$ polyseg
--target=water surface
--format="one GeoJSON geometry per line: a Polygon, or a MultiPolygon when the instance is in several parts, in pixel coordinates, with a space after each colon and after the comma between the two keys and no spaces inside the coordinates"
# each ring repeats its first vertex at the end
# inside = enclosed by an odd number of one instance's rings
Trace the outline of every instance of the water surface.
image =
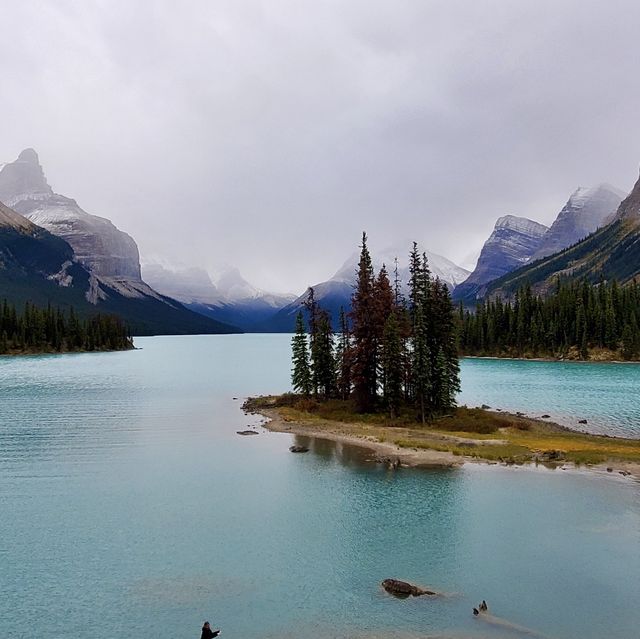
{"type": "MultiPolygon", "coordinates": [[[[225,629],[223,637],[424,636],[518,637],[518,631],[490,628],[470,615],[471,607],[484,597],[495,614],[556,639],[636,636],[640,620],[640,484],[620,477],[469,465],[458,471],[386,471],[350,448],[317,440],[308,455],[289,454],[290,436],[264,432],[253,438],[234,434],[250,423],[233,397],[281,391],[289,385],[289,337],[277,335],[142,338],[135,341],[142,349],[134,352],[0,359],[0,636],[31,638],[35,628],[50,639],[85,638],[93,632],[114,639],[142,636],[197,637],[204,618],[225,629]],[[450,594],[446,598],[396,600],[384,594],[377,584],[387,576],[403,577],[450,594]]],[[[525,368],[467,360],[463,364],[463,399],[468,402],[538,411],[525,368]],[[521,387],[528,405],[508,404],[521,387]]],[[[561,393],[582,383],[560,384],[565,374],[546,371],[539,379],[555,375],[555,392],[539,392],[550,413],[572,405],[561,393]]],[[[609,398],[604,395],[587,415],[607,419],[609,398]]],[[[636,369],[620,366],[621,383],[634,384],[636,369]]]]}

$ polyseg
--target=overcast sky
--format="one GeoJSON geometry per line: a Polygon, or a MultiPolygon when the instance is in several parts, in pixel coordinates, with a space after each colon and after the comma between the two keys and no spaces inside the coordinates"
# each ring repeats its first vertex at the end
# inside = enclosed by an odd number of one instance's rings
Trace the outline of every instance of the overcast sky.
{"type": "Polygon", "coordinates": [[[238,265],[248,281],[267,289],[296,292],[331,275],[356,246],[363,228],[380,248],[409,237],[469,268],[498,217],[511,212],[549,224],[575,188],[605,181],[629,191],[637,177],[640,154],[638,50],[640,4],[635,1],[549,1],[307,0],[63,1],[2,1],[0,52],[0,161],[13,160],[24,147],[35,147],[54,191],[76,198],[85,211],[107,217],[135,238],[143,255],[212,268],[223,262],[238,265]]]}

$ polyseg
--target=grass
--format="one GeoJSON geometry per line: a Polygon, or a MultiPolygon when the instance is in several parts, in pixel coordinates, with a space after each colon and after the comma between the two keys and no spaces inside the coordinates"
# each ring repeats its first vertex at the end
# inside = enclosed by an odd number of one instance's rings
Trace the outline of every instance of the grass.
{"type": "Polygon", "coordinates": [[[426,449],[451,453],[456,456],[518,464],[533,461],[558,463],[595,464],[610,461],[627,461],[640,463],[640,440],[590,435],[570,430],[559,425],[525,417],[476,408],[459,407],[449,415],[440,416],[424,425],[417,422],[415,411],[406,408],[394,419],[383,413],[358,414],[352,402],[343,400],[318,401],[290,394],[278,396],[251,398],[245,405],[248,410],[259,411],[264,408],[275,409],[284,421],[300,424],[332,433],[391,443],[406,449],[426,449]]]}

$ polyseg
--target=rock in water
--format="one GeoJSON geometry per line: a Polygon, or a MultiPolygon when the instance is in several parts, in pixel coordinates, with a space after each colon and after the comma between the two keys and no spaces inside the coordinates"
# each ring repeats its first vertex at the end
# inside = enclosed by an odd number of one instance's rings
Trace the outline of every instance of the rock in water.
{"type": "Polygon", "coordinates": [[[436,595],[437,593],[433,591],[423,589],[407,582],[389,578],[382,581],[381,584],[385,591],[399,598],[405,598],[411,596],[432,595],[436,595]]]}
{"type": "Polygon", "coordinates": [[[309,451],[309,447],[301,446],[294,445],[289,448],[290,452],[295,453],[305,453],[309,451]]]}
{"type": "Polygon", "coordinates": [[[256,431],[252,430],[245,430],[241,431],[236,431],[238,435],[247,436],[256,435],[260,434],[256,431]]]}

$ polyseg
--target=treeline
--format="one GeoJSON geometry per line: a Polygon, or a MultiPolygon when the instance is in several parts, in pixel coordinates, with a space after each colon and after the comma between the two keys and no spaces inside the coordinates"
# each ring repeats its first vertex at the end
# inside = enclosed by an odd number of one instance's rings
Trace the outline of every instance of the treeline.
{"type": "Polygon", "coordinates": [[[120,319],[113,316],[97,315],[87,319],[79,319],[72,308],[67,312],[49,307],[43,310],[27,302],[21,314],[17,312],[16,308],[5,300],[0,309],[0,354],[21,353],[123,350],[134,348],[126,327],[120,319]]]}
{"type": "Polygon", "coordinates": [[[461,354],[470,355],[505,356],[576,357],[587,360],[592,349],[605,349],[624,359],[631,360],[640,358],[640,335],[638,321],[640,317],[640,287],[634,283],[621,288],[616,281],[593,285],[586,281],[563,284],[559,279],[552,294],[544,298],[533,294],[529,285],[520,288],[512,302],[504,302],[499,299],[479,303],[475,312],[464,311],[461,306],[459,313],[460,333],[459,342],[461,354]]]}
{"type": "Polygon", "coordinates": [[[414,409],[419,420],[424,422],[455,407],[455,399],[460,387],[455,312],[446,284],[431,276],[426,255],[419,253],[415,242],[410,257],[408,299],[404,296],[396,262],[392,283],[384,264],[378,275],[374,272],[364,233],[357,271],[357,282],[352,298],[351,313],[340,312],[340,333],[333,335],[330,313],[320,307],[311,288],[305,304],[308,326],[302,313],[297,315],[296,332],[292,340],[292,384],[295,391],[305,396],[353,400],[355,409],[360,412],[387,411],[393,419],[404,409],[414,409]]]}

